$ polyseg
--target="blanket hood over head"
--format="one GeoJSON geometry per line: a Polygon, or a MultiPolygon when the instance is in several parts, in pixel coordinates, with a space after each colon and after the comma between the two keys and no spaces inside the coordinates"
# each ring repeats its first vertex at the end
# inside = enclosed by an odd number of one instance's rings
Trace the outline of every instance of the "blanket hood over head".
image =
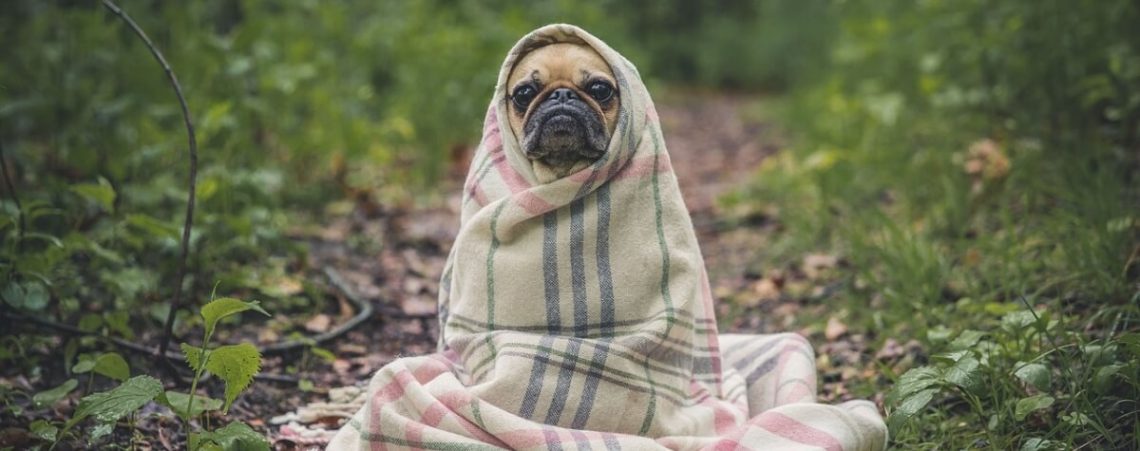
{"type": "Polygon", "coordinates": [[[463,187],[461,227],[448,260],[440,288],[440,350],[434,355],[398,359],[381,369],[372,380],[366,405],[338,434],[329,449],[375,446],[446,448],[478,445],[519,449],[558,447],[652,448],[693,449],[724,445],[763,448],[879,449],[885,446],[886,430],[873,404],[861,400],[834,407],[816,404],[814,356],[810,344],[798,335],[719,335],[702,257],[666,151],[656,111],[635,67],[601,40],[572,25],[548,25],[527,35],[513,47],[502,66],[478,148],[463,187]],[[605,155],[593,164],[564,178],[550,180],[527,159],[507,123],[506,79],[523,54],[542,46],[563,41],[591,46],[612,68],[620,97],[620,115],[605,155]]]}

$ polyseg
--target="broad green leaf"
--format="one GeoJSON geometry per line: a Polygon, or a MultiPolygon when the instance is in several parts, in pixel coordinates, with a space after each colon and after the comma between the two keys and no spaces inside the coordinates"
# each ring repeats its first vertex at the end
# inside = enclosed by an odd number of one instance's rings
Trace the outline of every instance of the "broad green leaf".
{"type": "Polygon", "coordinates": [[[933,388],[920,391],[903,399],[901,403],[891,412],[888,418],[888,427],[892,430],[896,430],[903,425],[913,416],[918,412],[927,406],[939,389],[933,388]]]}
{"type": "Polygon", "coordinates": [[[179,239],[181,228],[147,215],[135,213],[126,216],[126,222],[156,237],[173,239],[175,240],[179,239]]]}
{"type": "Polygon", "coordinates": [[[167,391],[159,398],[162,403],[173,410],[180,418],[187,419],[195,417],[204,412],[219,410],[222,406],[223,401],[200,395],[194,395],[193,411],[188,412],[186,409],[189,404],[190,395],[185,393],[167,391]]]}
{"type": "Polygon", "coordinates": [[[1001,321],[1001,327],[1008,331],[1016,333],[1033,324],[1036,320],[1035,313],[1027,310],[1021,310],[1019,311],[1013,312],[1003,317],[1001,321]]]}
{"type": "Polygon", "coordinates": [[[83,374],[91,371],[95,366],[95,359],[89,354],[81,354],[77,362],[72,368],[72,372],[76,374],[83,374]]]}
{"type": "Polygon", "coordinates": [[[1054,402],[1054,398],[1048,395],[1041,394],[1022,399],[1017,402],[1015,409],[1015,418],[1020,421],[1025,419],[1032,412],[1050,407],[1054,402]]]}
{"type": "Polygon", "coordinates": [[[961,333],[949,344],[949,348],[955,350],[963,350],[972,348],[985,334],[982,332],[975,330],[966,330],[961,333]]]}
{"type": "Polygon", "coordinates": [[[103,324],[103,320],[101,316],[94,314],[85,314],[80,320],[77,326],[80,330],[87,332],[93,332],[99,329],[103,324]]]}
{"type": "Polygon", "coordinates": [[[1041,391],[1047,391],[1050,386],[1051,375],[1048,369],[1043,364],[1037,363],[1021,362],[1015,366],[1014,375],[1026,383],[1041,391]]]}
{"type": "Polygon", "coordinates": [[[1129,352],[1133,354],[1140,355],[1140,333],[1130,332],[1116,337],[1116,341],[1120,342],[1125,344],[1129,352]]]}
{"type": "Polygon", "coordinates": [[[1125,382],[1116,379],[1126,377],[1120,372],[1127,366],[1120,363],[1100,367],[1093,376],[1091,385],[1094,391],[1101,394],[1110,393],[1114,390],[1122,386],[1125,382]]]}
{"type": "Polygon", "coordinates": [[[114,428],[114,422],[108,422],[106,423],[100,423],[95,425],[91,430],[89,435],[88,440],[93,441],[97,440],[103,437],[110,435],[114,428]]]}
{"type": "Polygon", "coordinates": [[[206,362],[210,357],[210,352],[206,351],[204,356],[202,348],[196,347],[183,342],[180,346],[183,352],[184,357],[187,363],[195,372],[199,371],[205,366],[206,362]]]}
{"type": "Polygon", "coordinates": [[[38,407],[42,407],[52,405],[65,397],[79,385],[77,379],[69,379],[62,384],[54,388],[36,393],[33,397],[33,403],[38,407]]]}
{"type": "Polygon", "coordinates": [[[111,424],[123,417],[135,411],[162,393],[163,389],[160,381],[150,376],[141,375],[127,380],[119,386],[109,391],[91,394],[81,400],[72,418],[68,424],[74,424],[89,416],[93,416],[98,423],[111,424]]]}
{"type": "Polygon", "coordinates": [[[125,359],[120,355],[116,353],[104,353],[95,359],[95,363],[93,369],[96,373],[121,381],[127,380],[130,376],[129,366],[125,359]]]}
{"type": "Polygon", "coordinates": [[[257,311],[267,316],[271,316],[265,310],[260,307],[258,301],[247,302],[232,298],[220,298],[209,303],[201,308],[201,314],[205,322],[205,336],[211,337],[218,321],[226,317],[246,311],[251,310],[257,311]]]}
{"type": "Polygon", "coordinates": [[[933,328],[932,328],[927,331],[927,340],[933,343],[938,343],[948,341],[952,333],[952,330],[943,325],[939,325],[933,328]]]}
{"type": "Polygon", "coordinates": [[[125,338],[132,341],[135,337],[134,332],[129,323],[130,316],[128,311],[122,310],[103,314],[104,316],[104,321],[110,329],[118,333],[125,338]]]}
{"type": "Polygon", "coordinates": [[[224,346],[212,350],[206,364],[206,369],[221,379],[225,382],[225,405],[223,411],[226,412],[239,393],[247,387],[252,381],[253,376],[260,371],[261,357],[256,347],[248,343],[224,346]]]}
{"type": "Polygon", "coordinates": [[[944,375],[944,380],[949,383],[959,386],[969,392],[973,392],[980,384],[981,375],[980,364],[977,358],[971,355],[963,358],[958,361],[951,367],[947,369],[944,375]]]}
{"type": "Polygon", "coordinates": [[[1034,437],[1026,440],[1020,448],[1020,451],[1040,451],[1060,449],[1064,449],[1058,442],[1034,437]]]}
{"type": "Polygon", "coordinates": [[[255,431],[249,426],[242,422],[233,422],[224,427],[211,432],[204,432],[199,438],[201,447],[206,444],[202,442],[211,442],[223,449],[230,451],[269,451],[270,445],[263,435],[255,431]]]}
{"type": "Polygon", "coordinates": [[[106,211],[112,212],[116,195],[115,191],[109,182],[100,176],[99,183],[92,183],[76,184],[71,186],[71,190],[82,197],[95,202],[106,211]]]}
{"type": "Polygon", "coordinates": [[[50,299],[49,293],[44,285],[37,281],[29,280],[22,283],[10,282],[0,294],[8,303],[16,307],[32,311],[36,311],[41,310],[46,307],[50,299]]]}
{"type": "Polygon", "coordinates": [[[955,363],[959,361],[964,357],[971,355],[970,351],[962,350],[964,351],[958,351],[946,353],[937,354],[932,357],[937,360],[943,361],[946,363],[955,363]]]}
{"type": "Polygon", "coordinates": [[[938,383],[941,374],[936,368],[930,367],[920,367],[908,371],[901,376],[888,396],[888,402],[893,402],[900,399],[903,399],[915,393],[928,388],[938,383]]]}
{"type": "Polygon", "coordinates": [[[35,436],[44,440],[52,442],[56,441],[57,435],[59,431],[58,427],[44,420],[40,419],[34,421],[29,425],[29,429],[35,436]]]}

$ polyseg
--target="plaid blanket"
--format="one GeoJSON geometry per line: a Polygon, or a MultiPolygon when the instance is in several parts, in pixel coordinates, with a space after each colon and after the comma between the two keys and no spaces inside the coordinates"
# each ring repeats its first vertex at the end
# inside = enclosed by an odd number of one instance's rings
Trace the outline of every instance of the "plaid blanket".
{"type": "Polygon", "coordinates": [[[602,41],[572,25],[549,25],[527,35],[515,45],[504,62],[484,125],[483,136],[464,185],[461,227],[441,280],[439,353],[398,359],[379,370],[370,382],[366,404],[337,434],[328,449],[424,448],[429,449],[844,449],[884,449],[887,431],[873,403],[859,400],[836,406],[816,404],[814,354],[809,342],[797,335],[719,335],[702,257],[666,151],[654,105],[634,66],[602,41]],[[622,110],[606,155],[592,165],[567,177],[543,183],[506,124],[505,83],[514,63],[529,50],[555,42],[581,42],[596,49],[614,69],[622,110]]]}

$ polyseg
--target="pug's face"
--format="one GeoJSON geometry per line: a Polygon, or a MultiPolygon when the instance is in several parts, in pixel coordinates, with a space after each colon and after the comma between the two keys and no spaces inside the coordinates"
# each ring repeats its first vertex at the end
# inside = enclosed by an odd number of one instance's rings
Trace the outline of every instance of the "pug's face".
{"type": "Polygon", "coordinates": [[[604,154],[614,130],[619,108],[619,94],[612,71],[606,62],[591,47],[569,43],[557,43],[538,48],[525,55],[515,66],[508,78],[508,96],[509,122],[527,157],[543,164],[557,177],[563,177],[592,163],[604,154]]]}

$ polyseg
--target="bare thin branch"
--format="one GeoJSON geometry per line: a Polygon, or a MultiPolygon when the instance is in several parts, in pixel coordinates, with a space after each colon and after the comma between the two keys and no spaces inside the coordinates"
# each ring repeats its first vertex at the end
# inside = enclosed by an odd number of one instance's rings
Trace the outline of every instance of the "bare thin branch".
{"type": "Polygon", "coordinates": [[[0,145],[0,170],[3,174],[3,178],[7,189],[11,196],[16,206],[18,215],[19,215],[17,236],[17,249],[22,246],[24,234],[26,229],[26,223],[25,214],[23,209],[17,192],[11,177],[5,156],[2,142],[0,145]]]}
{"type": "Polygon", "coordinates": [[[178,263],[172,303],[165,322],[164,331],[156,355],[160,356],[165,355],[172,337],[173,329],[173,321],[178,310],[182,308],[182,286],[186,271],[186,265],[196,197],[197,153],[197,145],[194,128],[188,106],[174,72],[161,53],[137,23],[131,19],[129,15],[118,6],[109,0],[101,0],[104,6],[123,20],[145,44],[151,53],[164,70],[174,90],[181,108],[188,139],[189,149],[189,182],[188,199],[181,242],[181,251],[178,263]]]}

